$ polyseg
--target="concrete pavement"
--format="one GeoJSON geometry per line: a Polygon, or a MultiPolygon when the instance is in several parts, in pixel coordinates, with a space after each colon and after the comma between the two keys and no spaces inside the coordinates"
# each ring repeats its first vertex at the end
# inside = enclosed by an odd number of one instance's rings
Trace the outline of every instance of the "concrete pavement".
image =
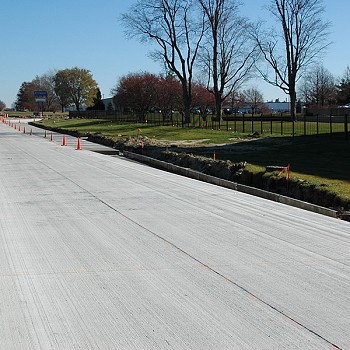
{"type": "Polygon", "coordinates": [[[161,171],[117,157],[112,157],[85,150],[76,151],[74,146],[62,147],[60,143],[22,133],[1,123],[0,137],[0,349],[321,349],[350,349],[350,223],[341,221],[161,171]]]}

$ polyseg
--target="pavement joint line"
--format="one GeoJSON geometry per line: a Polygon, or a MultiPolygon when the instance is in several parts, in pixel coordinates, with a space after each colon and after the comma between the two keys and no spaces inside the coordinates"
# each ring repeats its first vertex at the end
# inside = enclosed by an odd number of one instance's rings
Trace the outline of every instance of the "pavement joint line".
{"type": "MultiPolygon", "coordinates": [[[[303,329],[309,332],[330,345],[335,349],[342,350],[341,348],[324,337],[301,323],[285,313],[281,310],[269,303],[236,282],[208,265],[178,246],[174,243],[149,229],[121,212],[105,201],[98,197],[93,193],[67,177],[61,174],[59,174],[70,181],[97,200],[135,225],[154,236],[160,239],[191,259],[206,269],[220,277],[229,283],[235,286],[248,295],[257,300],[261,303],[294,323],[303,329]]],[[[54,168],[48,167],[53,171],[57,172],[54,168]]]]}
{"type": "Polygon", "coordinates": [[[324,341],[330,345],[335,349],[342,350],[341,348],[324,337],[301,323],[281,310],[259,297],[255,294],[228,277],[211,267],[197,258],[178,246],[174,243],[151,230],[132,219],[121,212],[105,201],[99,198],[95,195],[89,191],[87,191],[90,195],[126,219],[144,230],[154,236],[160,239],[182,253],[202,266],[206,269],[220,277],[231,284],[238,288],[245,293],[257,300],[264,305],[268,307],[294,323],[300,327],[314,335],[324,341]]]}

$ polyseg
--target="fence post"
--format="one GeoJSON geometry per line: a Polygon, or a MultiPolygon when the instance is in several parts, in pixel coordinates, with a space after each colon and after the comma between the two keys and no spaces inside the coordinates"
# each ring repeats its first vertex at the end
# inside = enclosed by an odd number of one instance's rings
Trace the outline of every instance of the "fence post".
{"type": "Polygon", "coordinates": [[[349,115],[345,114],[344,122],[345,132],[345,139],[348,140],[348,116],[349,115]]]}
{"type": "Polygon", "coordinates": [[[283,119],[281,115],[281,135],[283,135],[283,119]]]}
{"type": "Polygon", "coordinates": [[[270,130],[271,136],[273,133],[273,129],[272,131],[273,125],[272,117],[273,118],[272,114],[271,113],[270,126],[270,130]]]}

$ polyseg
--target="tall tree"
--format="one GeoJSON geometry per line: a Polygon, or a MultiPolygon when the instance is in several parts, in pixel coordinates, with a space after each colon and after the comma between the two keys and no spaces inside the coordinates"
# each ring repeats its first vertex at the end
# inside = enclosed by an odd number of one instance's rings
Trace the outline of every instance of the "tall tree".
{"type": "Polygon", "coordinates": [[[237,0],[198,0],[201,7],[204,11],[206,15],[206,21],[209,29],[206,33],[206,40],[203,46],[202,58],[206,72],[208,73],[208,90],[215,96],[216,112],[217,117],[221,118],[222,103],[233,91],[238,89],[249,77],[257,57],[257,46],[251,39],[252,26],[247,19],[239,16],[239,4],[237,0]]]}
{"type": "Polygon", "coordinates": [[[106,110],[105,105],[102,100],[102,96],[101,92],[99,88],[97,88],[96,95],[96,96],[93,100],[93,105],[87,108],[89,110],[106,110]]]}
{"type": "Polygon", "coordinates": [[[26,110],[35,111],[38,107],[36,101],[35,103],[34,93],[37,89],[37,86],[32,82],[23,82],[21,85],[19,90],[17,94],[17,98],[15,104],[15,109],[21,111],[26,110]]]}
{"type": "Polygon", "coordinates": [[[61,106],[71,101],[75,106],[77,111],[80,111],[82,105],[92,106],[96,97],[98,87],[96,82],[93,78],[89,70],[73,67],[75,68],[62,70],[57,72],[54,80],[55,82],[55,91],[60,100],[61,106]]]}
{"type": "Polygon", "coordinates": [[[291,113],[294,121],[296,116],[296,84],[303,69],[310,65],[325,49],[330,44],[327,40],[327,31],[330,24],[322,20],[322,15],[324,8],[322,0],[271,0],[271,4],[269,10],[279,25],[279,27],[274,27],[272,31],[264,34],[257,31],[254,36],[257,43],[269,67],[272,68],[272,75],[267,71],[259,70],[265,81],[280,88],[290,97],[291,113]]]}
{"type": "Polygon", "coordinates": [[[2,101],[0,99],[0,111],[2,111],[6,108],[6,104],[2,101]]]}
{"type": "Polygon", "coordinates": [[[155,106],[157,98],[157,85],[160,79],[155,75],[150,73],[144,72],[145,73],[129,74],[121,78],[119,82],[112,91],[115,96],[115,104],[133,110],[131,111],[140,117],[140,121],[145,121],[146,115],[150,109],[155,106]]]}
{"type": "Polygon", "coordinates": [[[335,100],[336,96],[336,92],[335,79],[333,75],[322,65],[317,65],[310,70],[303,78],[301,82],[301,94],[303,99],[306,104],[311,105],[323,106],[333,104],[335,100]]]}
{"type": "Polygon", "coordinates": [[[350,66],[348,66],[345,71],[343,76],[340,81],[339,85],[337,85],[337,103],[342,105],[350,103],[350,66]]]}
{"type": "Polygon", "coordinates": [[[54,77],[54,90],[58,100],[61,107],[63,113],[64,109],[72,104],[72,100],[71,93],[69,85],[69,70],[67,69],[65,70],[61,70],[56,73],[54,77]]]}
{"type": "Polygon", "coordinates": [[[152,42],[156,44],[158,48],[153,57],[157,59],[161,59],[176,76],[179,80],[182,86],[182,92],[184,108],[185,121],[188,122],[190,118],[190,114],[192,94],[193,71],[199,48],[205,30],[203,14],[198,13],[198,9],[194,6],[195,0],[138,0],[135,5],[131,7],[127,13],[123,14],[122,20],[127,30],[127,35],[133,37],[137,37],[143,42],[152,42]]]}

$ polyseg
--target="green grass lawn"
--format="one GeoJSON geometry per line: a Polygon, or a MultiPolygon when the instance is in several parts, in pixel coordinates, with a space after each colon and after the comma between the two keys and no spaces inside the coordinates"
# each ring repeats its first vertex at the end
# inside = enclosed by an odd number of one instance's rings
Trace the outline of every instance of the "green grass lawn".
{"type": "Polygon", "coordinates": [[[89,132],[91,133],[100,132],[107,136],[117,139],[125,137],[136,136],[141,135],[159,140],[173,141],[182,140],[207,140],[203,143],[230,143],[232,138],[236,138],[239,136],[244,136],[244,134],[231,131],[217,130],[194,128],[184,128],[173,126],[155,126],[151,124],[137,124],[131,123],[123,124],[109,120],[93,119],[71,119],[67,120],[61,119],[48,119],[41,123],[47,126],[61,128],[71,130],[78,130],[82,132],[89,132]]]}
{"type": "MultiPolygon", "coordinates": [[[[218,159],[229,160],[236,162],[246,161],[255,172],[261,171],[268,165],[291,165],[291,176],[307,181],[317,186],[326,187],[330,191],[334,192],[346,200],[350,200],[350,142],[341,137],[325,135],[286,137],[279,134],[262,134],[263,138],[255,139],[247,137],[252,132],[248,128],[248,133],[220,130],[185,128],[169,126],[156,126],[144,124],[122,124],[108,120],[75,119],[67,120],[62,119],[56,120],[49,119],[41,122],[47,126],[92,133],[99,132],[116,140],[122,138],[140,135],[159,140],[165,140],[171,142],[182,140],[204,140],[201,145],[217,144],[216,153],[218,159]],[[232,144],[229,150],[225,145],[232,144]]],[[[212,157],[213,152],[206,147],[191,148],[191,153],[212,157]]]]}

